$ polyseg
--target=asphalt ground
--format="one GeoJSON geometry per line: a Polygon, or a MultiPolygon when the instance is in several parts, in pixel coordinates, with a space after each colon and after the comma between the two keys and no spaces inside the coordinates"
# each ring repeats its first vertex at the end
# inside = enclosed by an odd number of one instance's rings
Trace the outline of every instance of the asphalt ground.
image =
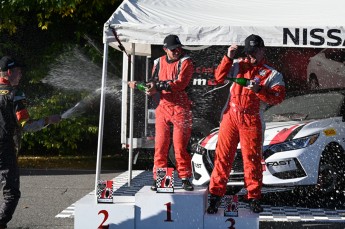
{"type": "MultiPolygon", "coordinates": [[[[8,225],[8,228],[15,229],[43,229],[52,228],[67,229],[74,228],[74,218],[55,218],[55,216],[68,207],[93,190],[95,182],[95,170],[72,170],[52,169],[48,170],[40,169],[21,169],[21,189],[22,195],[13,218],[8,225]]],[[[100,179],[111,179],[119,175],[122,172],[116,171],[102,171],[100,179]]]]}
{"type": "MultiPolygon", "coordinates": [[[[74,218],[56,218],[55,216],[92,191],[94,187],[95,177],[95,170],[77,170],[55,169],[21,169],[21,187],[22,197],[12,220],[8,225],[8,228],[17,229],[34,229],[57,228],[61,229],[74,228],[74,218]]],[[[262,204],[269,204],[273,206],[295,206],[315,208],[316,207],[334,209],[345,209],[344,204],[345,196],[341,195],[334,197],[309,196],[305,193],[294,190],[285,192],[268,194],[263,197],[262,204]]],[[[314,228],[319,229],[332,228],[345,228],[345,222],[317,221],[305,222],[288,222],[260,221],[260,228],[278,229],[305,228],[314,228]]],[[[107,170],[101,172],[101,179],[112,179],[125,171],[115,171],[107,170]]]]}

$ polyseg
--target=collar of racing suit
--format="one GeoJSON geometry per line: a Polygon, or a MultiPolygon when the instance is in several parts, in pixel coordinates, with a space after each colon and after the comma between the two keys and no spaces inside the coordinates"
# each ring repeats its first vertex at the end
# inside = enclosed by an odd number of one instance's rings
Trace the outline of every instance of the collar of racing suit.
{"type": "Polygon", "coordinates": [[[178,59],[174,60],[170,60],[166,54],[165,56],[167,63],[170,63],[168,64],[173,63],[180,60],[184,55],[182,52],[178,59]]]}

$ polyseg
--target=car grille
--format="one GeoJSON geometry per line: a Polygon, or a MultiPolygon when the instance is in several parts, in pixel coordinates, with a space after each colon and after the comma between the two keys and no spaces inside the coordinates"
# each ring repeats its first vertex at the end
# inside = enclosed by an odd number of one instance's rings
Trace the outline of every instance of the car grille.
{"type": "MultiPolygon", "coordinates": [[[[242,155],[240,150],[237,150],[236,153],[234,161],[232,167],[232,169],[234,172],[235,173],[243,172],[243,164],[242,155]]],[[[215,152],[214,150],[209,150],[208,153],[209,158],[212,163],[212,165],[211,163],[212,170],[214,166],[215,152]]]]}
{"type": "MultiPolygon", "coordinates": [[[[243,182],[244,180],[244,173],[242,155],[240,150],[237,150],[233,164],[231,170],[232,168],[228,181],[231,182],[243,182]]],[[[204,163],[207,169],[211,173],[214,167],[215,151],[213,150],[208,150],[208,152],[207,152],[209,160],[206,159],[208,158],[204,155],[203,160],[204,158],[204,163]]]]}
{"type": "MultiPolygon", "coordinates": [[[[229,179],[229,182],[240,182],[244,181],[244,172],[242,155],[241,150],[237,150],[236,153],[229,179]]],[[[283,179],[288,179],[302,177],[306,176],[306,174],[301,165],[297,159],[294,159],[296,166],[297,166],[297,170],[291,171],[281,172],[273,174],[272,175],[278,178],[283,179]]],[[[206,151],[208,152],[203,154],[203,162],[209,174],[211,174],[214,167],[215,151],[216,150],[208,150],[206,151]]]]}
{"type": "Polygon", "coordinates": [[[236,172],[242,172],[244,171],[243,167],[243,163],[242,154],[240,150],[237,150],[234,161],[232,168],[232,170],[234,170],[236,172]]]}

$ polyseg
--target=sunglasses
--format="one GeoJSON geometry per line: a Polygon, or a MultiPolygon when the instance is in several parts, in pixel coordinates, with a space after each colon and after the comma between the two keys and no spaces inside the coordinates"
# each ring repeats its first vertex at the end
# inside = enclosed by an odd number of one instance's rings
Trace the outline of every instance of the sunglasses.
{"type": "Polygon", "coordinates": [[[172,52],[180,52],[181,51],[181,47],[178,47],[174,49],[169,50],[172,52]]]}
{"type": "Polygon", "coordinates": [[[255,48],[255,49],[249,52],[245,52],[246,55],[249,56],[247,55],[252,55],[253,56],[254,55],[255,56],[259,50],[259,48],[255,48]]]}

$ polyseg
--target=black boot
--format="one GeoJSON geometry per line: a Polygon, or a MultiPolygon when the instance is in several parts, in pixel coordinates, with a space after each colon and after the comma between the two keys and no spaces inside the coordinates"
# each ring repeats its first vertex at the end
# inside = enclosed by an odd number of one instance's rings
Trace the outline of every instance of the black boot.
{"type": "Polygon", "coordinates": [[[257,199],[250,199],[249,202],[249,206],[251,211],[255,213],[258,213],[263,212],[263,208],[262,207],[257,199]]]}
{"type": "Polygon", "coordinates": [[[153,185],[152,183],[151,190],[153,191],[157,191],[157,185],[156,180],[153,180],[153,185]]]}
{"type": "Polygon", "coordinates": [[[187,191],[193,191],[194,189],[193,185],[190,183],[189,179],[182,179],[182,188],[187,191]]]}
{"type": "Polygon", "coordinates": [[[216,214],[218,210],[219,205],[220,207],[222,197],[220,196],[215,195],[211,194],[209,198],[209,203],[210,201],[209,207],[207,209],[207,213],[210,214],[216,214]]]}

